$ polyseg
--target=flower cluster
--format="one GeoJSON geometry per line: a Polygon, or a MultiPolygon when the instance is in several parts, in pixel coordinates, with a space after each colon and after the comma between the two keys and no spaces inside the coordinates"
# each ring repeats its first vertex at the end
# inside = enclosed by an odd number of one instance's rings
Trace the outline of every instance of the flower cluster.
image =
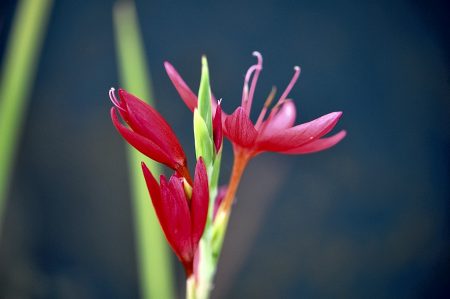
{"type": "Polygon", "coordinates": [[[197,250],[198,243],[203,233],[208,212],[209,198],[209,192],[207,172],[202,157],[198,160],[195,171],[193,183],[189,173],[186,156],[178,140],[170,126],[158,112],[149,105],[123,90],[119,88],[119,99],[115,96],[114,89],[110,89],[110,98],[115,107],[111,108],[111,117],[114,125],[123,138],[146,156],[167,166],[175,171],[168,181],[165,176],[161,175],[159,185],[145,163],[142,163],[142,169],[154,208],[168,242],[182,263],[188,276],[192,274],[194,257],[197,250]],[[117,111],[128,126],[123,125],[118,118],[117,111]]]}
{"type": "Polygon", "coordinates": [[[248,162],[254,157],[264,152],[276,152],[284,154],[303,154],[317,152],[332,147],[345,137],[346,131],[341,131],[329,137],[323,137],[335,127],[343,112],[333,112],[303,124],[295,125],[296,109],[293,101],[288,97],[300,74],[300,67],[294,67],[294,75],[281,95],[273,105],[276,93],[275,87],[270,92],[256,121],[251,121],[250,114],[258,78],[262,70],[262,56],[258,52],[254,52],[258,62],[249,68],[245,76],[241,104],[231,115],[222,111],[220,103],[214,97],[210,89],[208,65],[204,57],[202,61],[202,75],[198,96],[191,90],[173,66],[168,61],[164,64],[167,74],[184,102],[194,114],[194,132],[197,161],[193,178],[190,174],[185,153],[171,127],[158,112],[149,105],[120,88],[117,99],[114,89],[110,89],[110,98],[114,105],[111,109],[111,117],[114,125],[125,140],[142,153],[152,159],[165,165],[175,172],[169,179],[161,175],[159,184],[146,165],[142,162],[142,169],[155,211],[168,242],[183,265],[197,298],[207,298],[211,285],[232,205],[241,177],[248,162]],[[232,174],[227,186],[218,188],[218,181],[221,159],[223,135],[233,144],[234,158],[232,174]]]}
{"type": "MultiPolygon", "coordinates": [[[[287,87],[274,106],[265,120],[265,118],[271,103],[274,99],[276,90],[272,89],[255,124],[253,124],[249,117],[257,81],[262,68],[262,56],[258,51],[252,54],[257,57],[257,64],[251,66],[246,73],[241,104],[232,115],[224,114],[223,128],[225,136],[229,138],[237,151],[241,150],[251,157],[266,151],[288,154],[303,154],[317,152],[332,147],[345,137],[346,132],[342,131],[330,137],[322,138],[334,128],[343,112],[332,112],[307,123],[294,126],[296,115],[296,109],[292,100],[287,98],[300,74],[300,68],[296,65],[294,75],[287,87]]],[[[166,71],[182,99],[192,112],[197,105],[197,98],[176,70],[169,62],[165,62],[166,71]]],[[[218,104],[213,98],[213,107],[218,104]]]]}

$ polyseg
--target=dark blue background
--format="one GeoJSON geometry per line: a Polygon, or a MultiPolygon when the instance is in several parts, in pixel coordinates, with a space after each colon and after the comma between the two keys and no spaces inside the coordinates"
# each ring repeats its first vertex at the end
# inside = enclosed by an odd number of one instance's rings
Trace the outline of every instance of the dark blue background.
{"type": "MultiPolygon", "coordinates": [[[[283,89],[292,75],[294,64],[303,67],[300,80],[291,94],[297,104],[299,121],[304,122],[329,112],[341,110],[345,113],[337,128],[349,131],[346,140],[327,152],[303,156],[262,155],[251,162],[240,188],[212,298],[444,298],[449,289],[449,150],[450,138],[449,31],[448,8],[445,1],[266,1],[136,1],[151,70],[157,106],[178,133],[190,158],[194,158],[190,113],[183,105],[162,68],[163,61],[170,60],[195,90],[198,86],[201,54],[208,55],[214,93],[223,99],[224,109],[229,113],[239,104],[245,70],[256,61],[250,54],[256,49],[264,55],[264,69],[257,89],[254,109],[258,111],[273,84],[283,89]]],[[[138,290],[124,144],[110,122],[108,88],[118,85],[112,22],[112,1],[55,1],[23,132],[0,243],[0,298],[138,298],[138,290]]],[[[15,7],[15,1],[3,1],[0,12],[0,54],[4,53],[5,45],[15,7]]],[[[231,149],[227,143],[223,164],[223,183],[231,167],[231,149]]],[[[180,299],[184,289],[181,270],[177,264],[180,299]]]]}

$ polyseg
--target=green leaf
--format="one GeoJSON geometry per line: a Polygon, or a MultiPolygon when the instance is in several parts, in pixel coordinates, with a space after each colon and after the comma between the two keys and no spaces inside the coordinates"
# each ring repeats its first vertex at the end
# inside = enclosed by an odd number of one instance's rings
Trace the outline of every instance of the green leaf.
{"type": "MultiPolygon", "coordinates": [[[[40,55],[53,2],[52,0],[34,1],[30,0],[17,1],[17,8],[8,40],[5,46],[4,60],[2,64],[0,79],[0,233],[5,208],[9,184],[11,183],[12,173],[14,168],[16,155],[22,131],[23,123],[26,116],[28,102],[34,83],[40,55]]],[[[0,22],[5,26],[5,22],[0,22]]]]}
{"type": "MultiPolygon", "coordinates": [[[[140,166],[141,161],[145,161],[154,175],[162,173],[161,167],[157,162],[150,160],[130,146],[126,146],[128,150],[130,183],[133,203],[133,215],[137,256],[137,266],[139,273],[139,284],[142,299],[167,298],[175,298],[174,283],[174,278],[170,251],[151,203],[145,181],[140,166]]],[[[117,60],[121,85],[134,94],[154,105],[152,93],[150,70],[147,62],[143,40],[134,3],[130,1],[119,1],[114,8],[114,25],[117,60]]]]}
{"type": "Polygon", "coordinates": [[[207,127],[207,125],[204,120],[200,115],[198,109],[194,109],[194,132],[195,146],[197,161],[200,156],[204,158],[203,159],[207,168],[212,165],[214,146],[209,134],[207,127]]]}
{"type": "Polygon", "coordinates": [[[212,124],[211,99],[211,92],[210,85],[208,64],[207,60],[204,55],[202,58],[202,69],[201,80],[198,95],[198,107],[199,113],[201,117],[204,121],[206,125],[210,139],[213,139],[212,124]]]}

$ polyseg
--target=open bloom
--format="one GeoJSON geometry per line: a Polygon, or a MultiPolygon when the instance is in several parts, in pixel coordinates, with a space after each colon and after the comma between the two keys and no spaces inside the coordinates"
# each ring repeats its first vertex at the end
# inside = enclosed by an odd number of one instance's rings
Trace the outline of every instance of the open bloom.
{"type": "Polygon", "coordinates": [[[204,230],[208,213],[209,195],[208,181],[206,169],[202,158],[200,157],[196,166],[194,177],[193,187],[187,186],[187,182],[182,178],[176,175],[172,175],[168,181],[163,174],[160,178],[160,186],[145,164],[142,162],[142,168],[153,205],[160,223],[168,242],[177,256],[184,266],[187,276],[191,275],[193,271],[193,261],[199,242],[204,230]]]}
{"type": "MultiPolygon", "coordinates": [[[[257,63],[249,68],[245,77],[241,105],[230,115],[222,113],[222,120],[223,134],[232,142],[235,156],[232,173],[227,191],[220,205],[219,210],[229,213],[240,179],[247,164],[251,158],[263,152],[277,152],[285,154],[303,154],[321,151],[332,147],[344,138],[346,134],[344,130],[330,137],[323,137],[334,128],[343,112],[333,112],[306,123],[295,125],[296,109],[292,100],[287,98],[300,74],[300,68],[296,65],[294,76],[274,106],[269,110],[271,104],[275,97],[276,89],[272,89],[255,123],[251,122],[250,115],[257,81],[262,68],[262,56],[258,51],[252,54],[257,57],[257,63]]],[[[165,66],[168,75],[181,97],[191,111],[197,107],[197,98],[172,65],[166,61],[165,66]]],[[[212,108],[216,105],[216,101],[212,98],[212,108]]]]}
{"type": "Polygon", "coordinates": [[[270,93],[258,118],[254,125],[249,117],[252,105],[254,93],[259,74],[262,69],[262,56],[257,52],[253,53],[258,58],[258,63],[249,68],[245,77],[241,106],[238,107],[231,116],[226,117],[224,124],[224,134],[232,141],[236,151],[243,151],[247,155],[251,157],[266,151],[278,152],[286,154],[302,154],[320,151],[328,148],[334,145],[344,138],[346,133],[342,131],[333,136],[325,138],[321,138],[332,130],[337,123],[343,112],[333,112],[306,123],[294,126],[296,114],[296,110],[292,100],[286,98],[300,75],[300,68],[296,65],[294,75],[287,87],[267,116],[268,109],[275,96],[275,89],[270,93]]]}
{"type": "MultiPolygon", "coordinates": [[[[270,105],[275,96],[275,89],[270,93],[256,122],[251,122],[250,113],[257,81],[262,68],[262,57],[260,53],[254,51],[253,55],[257,57],[258,62],[249,68],[245,77],[242,99],[241,105],[230,115],[223,114],[223,134],[230,139],[233,144],[235,152],[239,152],[250,158],[265,151],[278,152],[286,154],[305,154],[320,151],[332,147],[345,137],[346,132],[342,131],[330,137],[321,138],[334,128],[343,112],[333,112],[306,123],[294,126],[296,111],[293,101],[286,98],[300,75],[300,68],[296,66],[294,76],[280,97],[267,116],[270,105]]],[[[197,104],[197,98],[172,65],[166,61],[165,67],[169,77],[186,105],[193,111],[197,104]]],[[[213,107],[217,104],[213,98],[213,107]]]]}
{"type": "Polygon", "coordinates": [[[133,95],[128,93],[124,89],[119,89],[119,94],[120,102],[115,95],[115,90],[111,88],[109,95],[115,107],[111,107],[111,117],[114,125],[121,135],[134,147],[146,156],[171,168],[187,179],[190,183],[190,178],[185,154],[175,134],[169,125],[159,113],[149,105],[133,95]],[[117,111],[128,126],[128,127],[121,123],[117,115],[117,111]]]}

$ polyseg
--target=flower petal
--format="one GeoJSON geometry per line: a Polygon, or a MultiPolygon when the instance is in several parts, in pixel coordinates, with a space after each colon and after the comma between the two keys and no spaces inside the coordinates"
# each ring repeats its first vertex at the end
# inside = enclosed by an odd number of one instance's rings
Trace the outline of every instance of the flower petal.
{"type": "Polygon", "coordinates": [[[278,132],[271,132],[274,134],[268,135],[263,135],[259,136],[256,147],[258,151],[266,151],[285,152],[294,149],[311,142],[323,136],[332,130],[338,121],[342,114],[342,112],[333,112],[306,123],[278,132]]]}
{"type": "Polygon", "coordinates": [[[232,115],[226,117],[224,121],[224,133],[233,143],[245,148],[252,148],[258,134],[254,126],[242,107],[240,105],[232,115]]]}
{"type": "Polygon", "coordinates": [[[126,112],[120,112],[127,115],[123,119],[128,123],[132,130],[159,145],[163,149],[175,160],[181,165],[186,165],[186,156],[175,134],[170,126],[160,114],[152,107],[135,96],[122,89],[119,90],[119,95],[121,99],[125,104],[126,108],[126,112]]]}
{"type": "Polygon", "coordinates": [[[167,240],[179,259],[183,261],[190,258],[190,254],[189,251],[191,247],[189,237],[190,233],[190,229],[189,225],[185,225],[190,222],[189,214],[185,198],[179,198],[178,196],[174,196],[170,190],[164,176],[161,176],[161,188],[158,184],[156,180],[145,164],[146,163],[142,163],[142,168],[145,179],[155,211],[167,240]]]}
{"type": "Polygon", "coordinates": [[[334,146],[335,145],[341,141],[346,135],[346,132],[347,131],[343,130],[338,133],[330,137],[322,138],[306,144],[297,148],[282,152],[284,154],[304,154],[316,152],[324,150],[334,146]]]}
{"type": "Polygon", "coordinates": [[[113,124],[124,139],[139,151],[148,157],[156,161],[166,165],[173,169],[180,168],[176,161],[170,157],[168,153],[157,144],[151,140],[133,131],[126,127],[120,122],[118,118],[115,110],[116,108],[112,107],[110,112],[113,124]]]}
{"type": "Polygon", "coordinates": [[[220,149],[222,145],[223,139],[222,118],[222,111],[221,106],[219,103],[216,108],[216,109],[213,120],[213,136],[216,153],[219,152],[220,149]]]}
{"type": "Polygon", "coordinates": [[[294,104],[292,100],[287,100],[281,107],[278,112],[274,115],[272,119],[268,120],[264,123],[261,131],[260,132],[261,137],[272,135],[280,130],[283,130],[291,127],[294,125],[296,116],[296,109],[294,104]]]}
{"type": "Polygon", "coordinates": [[[192,233],[192,243],[195,251],[197,245],[203,233],[205,226],[208,213],[209,198],[209,194],[208,179],[206,168],[202,158],[200,157],[197,163],[195,171],[194,180],[194,184],[192,193],[191,204],[190,211],[191,209],[192,233]]]}
{"type": "Polygon", "coordinates": [[[148,190],[149,191],[152,202],[155,201],[158,206],[161,202],[161,198],[160,189],[159,185],[154,177],[144,162],[143,163],[142,161],[141,166],[148,190]]]}
{"type": "Polygon", "coordinates": [[[170,79],[177,90],[182,99],[190,110],[193,112],[194,110],[197,106],[197,97],[192,91],[181,77],[174,67],[168,62],[164,62],[164,65],[167,73],[170,79]]]}
{"type": "MultiPolygon", "coordinates": [[[[177,90],[180,96],[185,103],[188,108],[193,112],[195,108],[197,108],[198,97],[189,87],[181,77],[174,67],[168,62],[164,62],[165,69],[170,79],[177,90]]],[[[218,102],[211,90],[211,103],[212,111],[216,111],[215,110],[218,104],[218,102]]]]}
{"type": "Polygon", "coordinates": [[[169,243],[180,259],[185,263],[192,262],[194,253],[193,250],[191,236],[191,219],[188,206],[181,179],[175,176],[171,177],[168,184],[164,176],[161,176],[160,182],[161,186],[161,196],[163,200],[160,206],[160,211],[158,217],[169,243]],[[165,221],[163,225],[162,219],[165,221]]]}

